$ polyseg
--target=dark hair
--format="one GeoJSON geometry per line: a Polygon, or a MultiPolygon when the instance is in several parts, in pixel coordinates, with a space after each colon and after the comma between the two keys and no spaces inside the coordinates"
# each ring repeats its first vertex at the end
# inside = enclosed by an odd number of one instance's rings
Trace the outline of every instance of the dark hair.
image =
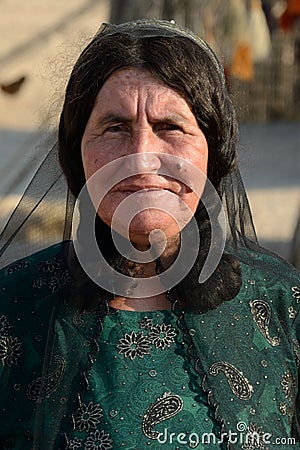
{"type": "Polygon", "coordinates": [[[182,95],[190,106],[207,140],[209,149],[208,164],[208,177],[217,189],[222,178],[235,168],[236,153],[235,149],[236,133],[236,124],[234,112],[224,82],[222,75],[217,69],[210,56],[206,51],[190,39],[181,36],[136,38],[126,33],[116,33],[108,36],[96,35],[80,56],[72,72],[66,91],[65,101],[61,115],[59,129],[59,158],[70,188],[73,194],[77,197],[85,182],[81,156],[81,140],[98,92],[112,73],[122,68],[144,66],[162,81],[182,95]]]}
{"type": "MultiPolygon", "coordinates": [[[[223,76],[211,54],[191,39],[182,36],[136,37],[127,33],[116,33],[109,35],[97,34],[80,56],[72,72],[66,91],[65,101],[61,115],[59,129],[59,158],[71,191],[76,198],[85,183],[81,154],[81,142],[84,131],[98,93],[108,78],[117,70],[128,67],[141,67],[145,68],[183,96],[191,108],[208,143],[208,177],[218,191],[222,177],[234,170],[236,163],[236,124],[235,115],[228,95],[223,76]]],[[[204,311],[215,307],[219,304],[234,297],[239,292],[241,281],[239,265],[234,257],[224,254],[215,273],[206,283],[199,285],[198,277],[210,247],[210,222],[201,201],[195,216],[199,226],[201,245],[196,263],[188,275],[178,284],[177,289],[184,302],[195,307],[197,311],[204,311]]],[[[118,266],[121,270],[126,266],[114,246],[107,226],[96,216],[96,226],[99,237],[98,242],[102,253],[111,265],[118,266]]]]}

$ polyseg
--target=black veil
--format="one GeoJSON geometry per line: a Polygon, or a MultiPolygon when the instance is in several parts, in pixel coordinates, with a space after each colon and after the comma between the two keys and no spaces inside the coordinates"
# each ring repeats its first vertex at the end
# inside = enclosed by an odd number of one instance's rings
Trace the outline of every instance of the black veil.
{"type": "MultiPolygon", "coordinates": [[[[110,295],[104,293],[94,285],[80,268],[72,247],[72,224],[74,207],[76,199],[70,189],[60,164],[57,141],[55,142],[39,167],[7,223],[0,237],[0,269],[5,270],[8,265],[19,264],[22,259],[55,244],[65,243],[62,247],[63,259],[70,270],[72,281],[68,290],[62,290],[61,297],[51,308],[44,359],[43,372],[37,396],[36,407],[34,449],[52,449],[56,441],[63,442],[63,436],[56,437],[56,431],[67,419],[67,403],[63,399],[70,398],[72,403],[76,403],[72,389],[76,369],[81,372],[81,391],[89,388],[88,371],[93,359],[100,352],[95,339],[100,335],[102,320],[109,311],[110,295]],[[82,336],[82,342],[89,342],[88,349],[83,345],[72,354],[73,362],[72,370],[66,371],[64,386],[50,397],[45,390],[46,381],[52,376],[59,361],[57,359],[58,350],[56,339],[57,320],[61,315],[69,313],[70,305],[64,300],[70,293],[79,314],[84,314],[85,327],[82,336]],[[54,420],[50,423],[45,421],[45,410],[50,411],[54,420]],[[85,367],[80,366],[84,355],[86,359],[85,367]],[[91,301],[100,297],[101,301],[91,301]],[[87,298],[91,300],[87,308],[87,298]]],[[[219,193],[227,222],[225,252],[224,267],[215,271],[204,290],[206,302],[222,274],[233,273],[232,283],[236,283],[235,287],[229,288],[227,298],[218,297],[215,304],[208,301],[202,310],[194,312],[200,314],[234,297],[239,289],[239,273],[238,262],[242,260],[245,264],[275,273],[282,272],[282,266],[276,263],[277,259],[268,265],[260,262],[259,254],[271,253],[260,247],[257,240],[249,205],[239,169],[235,168],[220,181],[219,193]]],[[[98,32],[99,38],[122,32],[144,37],[180,35],[193,41],[207,52],[225,84],[225,80],[222,67],[211,49],[196,35],[170,22],[160,21],[140,21],[116,26],[104,24],[98,32]]],[[[185,334],[187,344],[199,375],[203,375],[197,354],[193,354],[190,330],[192,326],[177,307],[171,292],[170,299],[179,317],[178,322],[185,334]]],[[[287,278],[291,278],[295,270],[284,262],[287,278]]],[[[190,278],[187,283],[182,285],[182,290],[192,295],[190,278]]],[[[72,331],[65,339],[72,343],[72,331]]],[[[236,143],[227,141],[227,145],[236,145],[236,143]]],[[[220,419],[216,409],[216,417],[220,419]]],[[[204,264],[202,259],[199,264],[204,264]]]]}

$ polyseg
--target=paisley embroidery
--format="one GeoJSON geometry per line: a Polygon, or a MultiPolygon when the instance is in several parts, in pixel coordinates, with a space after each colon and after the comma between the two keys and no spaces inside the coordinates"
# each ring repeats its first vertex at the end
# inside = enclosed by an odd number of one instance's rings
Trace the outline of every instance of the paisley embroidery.
{"type": "Polygon", "coordinates": [[[29,261],[27,260],[23,260],[13,263],[7,267],[5,271],[5,275],[9,275],[15,272],[20,271],[27,268],[29,265],[29,261]]]}
{"type": "Polygon", "coordinates": [[[259,329],[261,333],[267,341],[269,343],[273,346],[278,346],[280,342],[280,338],[276,336],[271,338],[268,327],[270,321],[271,315],[271,310],[269,304],[262,300],[254,300],[250,302],[251,312],[253,315],[253,319],[259,329]]]}
{"type": "Polygon", "coordinates": [[[27,393],[29,399],[35,402],[39,402],[43,400],[52,394],[57,388],[62,378],[66,365],[65,359],[59,355],[55,355],[53,359],[53,363],[57,365],[57,367],[53,372],[48,375],[40,377],[35,380],[28,386],[27,393]]]}
{"type": "Polygon", "coordinates": [[[183,406],[183,402],[181,398],[177,395],[173,395],[169,392],[165,392],[162,397],[157,398],[155,402],[149,407],[143,419],[142,428],[143,433],[150,439],[157,439],[159,433],[153,429],[154,426],[178,414],[182,410],[183,406]]]}
{"type": "Polygon", "coordinates": [[[223,371],[227,379],[229,385],[232,391],[235,396],[242,400],[246,400],[250,399],[253,393],[253,388],[242,372],[229,363],[220,361],[215,363],[210,367],[209,372],[212,376],[216,376],[221,371],[223,371]]]}
{"type": "Polygon", "coordinates": [[[286,398],[291,401],[295,400],[297,384],[295,376],[290,372],[286,371],[282,376],[281,381],[281,385],[286,398]]]}

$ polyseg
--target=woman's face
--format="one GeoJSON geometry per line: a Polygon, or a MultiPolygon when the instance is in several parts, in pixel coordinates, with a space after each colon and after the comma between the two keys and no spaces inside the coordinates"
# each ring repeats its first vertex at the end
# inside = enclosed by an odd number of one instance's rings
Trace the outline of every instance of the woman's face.
{"type": "MultiPolygon", "coordinates": [[[[200,181],[195,179],[195,173],[189,169],[193,167],[206,175],[207,171],[208,148],[206,139],[199,127],[193,113],[184,98],[145,69],[137,68],[127,68],[118,71],[111,75],[99,92],[82,138],[82,159],[86,180],[107,164],[116,161],[108,177],[112,179],[114,175],[119,181],[107,192],[98,208],[98,214],[107,225],[111,226],[114,213],[123,200],[134,193],[134,203],[139,205],[138,212],[130,222],[129,233],[131,241],[142,246],[148,244],[149,233],[156,228],[162,230],[168,239],[177,235],[184,220],[175,220],[184,210],[182,201],[194,214],[199,201],[199,189],[203,191],[205,176],[201,181],[196,194],[192,187],[200,181]],[[119,159],[129,155],[134,155],[129,158],[119,159]],[[184,159],[182,164],[176,157],[184,159]]],[[[122,234],[122,214],[112,227],[122,234]]],[[[107,183],[105,172],[99,179],[98,183],[107,183]]]]}

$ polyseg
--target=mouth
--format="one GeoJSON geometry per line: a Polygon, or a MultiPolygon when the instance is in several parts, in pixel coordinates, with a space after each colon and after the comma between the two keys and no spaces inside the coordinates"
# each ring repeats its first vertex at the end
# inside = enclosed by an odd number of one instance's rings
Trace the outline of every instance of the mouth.
{"type": "Polygon", "coordinates": [[[153,186],[139,187],[135,187],[130,186],[119,189],[117,189],[117,192],[120,192],[125,194],[138,193],[144,194],[153,192],[158,194],[159,193],[170,192],[174,194],[178,194],[178,192],[176,192],[172,189],[165,188],[153,186]]]}
{"type": "Polygon", "coordinates": [[[163,183],[124,183],[118,185],[113,188],[112,192],[116,192],[126,194],[128,195],[132,193],[152,193],[152,192],[157,194],[161,193],[168,192],[172,193],[176,195],[181,195],[187,193],[191,191],[189,187],[184,184],[173,180],[163,183]]]}

